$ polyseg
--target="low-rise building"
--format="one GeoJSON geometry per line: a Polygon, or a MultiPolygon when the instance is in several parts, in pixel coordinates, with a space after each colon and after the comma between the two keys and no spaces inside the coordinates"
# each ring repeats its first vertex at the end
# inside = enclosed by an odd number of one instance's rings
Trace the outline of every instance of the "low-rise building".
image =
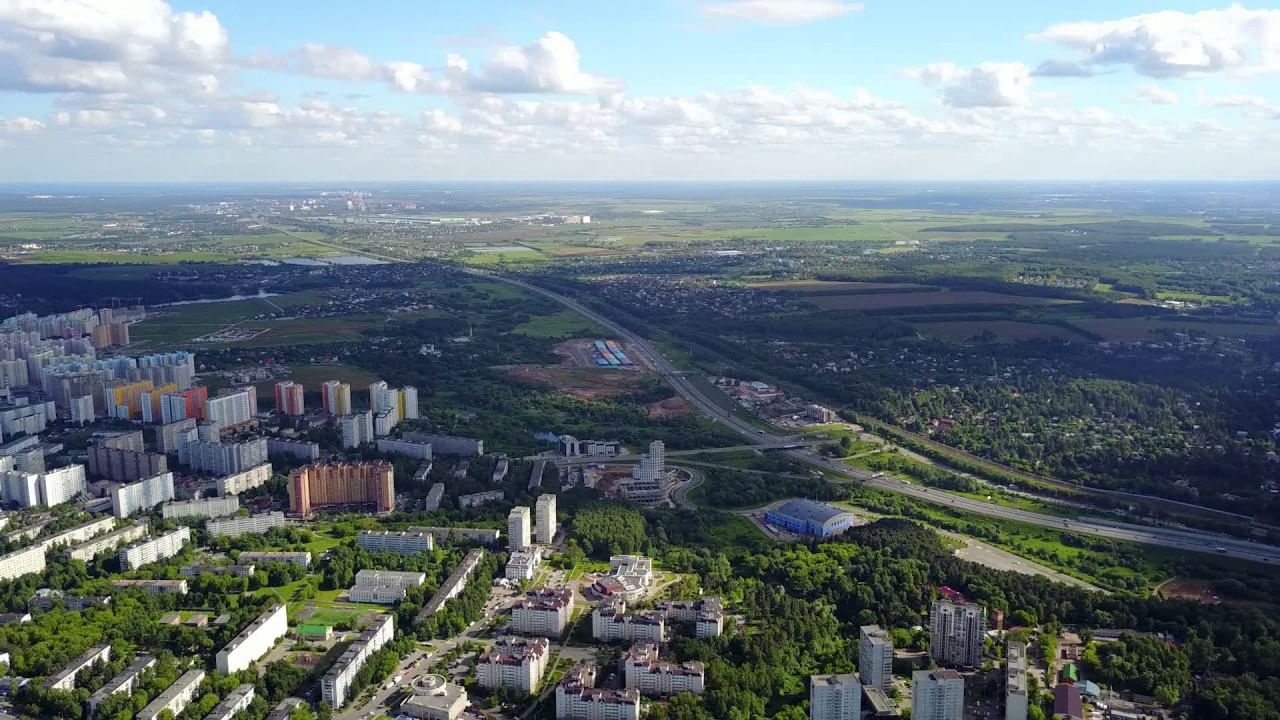
{"type": "Polygon", "coordinates": [[[99,706],[108,698],[118,693],[132,694],[138,683],[139,678],[143,672],[155,664],[155,657],[148,655],[139,655],[131,664],[91,695],[87,703],[90,717],[96,713],[99,706]]]}
{"type": "Polygon", "coordinates": [[[617,597],[634,602],[644,596],[653,579],[652,560],[648,557],[632,555],[611,556],[609,573],[592,584],[592,590],[601,597],[617,597]]]}
{"type": "Polygon", "coordinates": [[[543,588],[529,591],[512,609],[512,631],[518,634],[545,637],[561,637],[567,629],[574,607],[574,592],[570,589],[543,588]]]}
{"type": "Polygon", "coordinates": [[[207,521],[205,528],[209,535],[233,537],[245,534],[262,534],[274,528],[283,527],[288,524],[284,513],[280,511],[275,511],[245,516],[237,516],[207,521]]]}
{"type": "Polygon", "coordinates": [[[434,547],[433,537],[430,533],[403,531],[399,532],[391,531],[361,531],[358,535],[356,541],[357,546],[371,552],[391,552],[403,555],[409,555],[431,551],[434,547]]]}
{"type": "Polygon", "coordinates": [[[153,700],[141,711],[135,716],[135,720],[157,720],[164,711],[169,710],[171,717],[178,717],[194,698],[205,677],[205,670],[195,669],[188,671],[153,700]]]}
{"type": "Polygon", "coordinates": [[[560,720],[640,720],[640,692],[635,689],[613,690],[594,688],[597,672],[595,667],[579,665],[569,670],[556,688],[555,719],[560,720]]]}
{"type": "Polygon", "coordinates": [[[666,615],[661,612],[642,612],[627,614],[625,601],[618,598],[600,602],[592,612],[592,631],[594,639],[604,642],[629,641],[663,642],[665,638],[666,615]]]}
{"type": "Polygon", "coordinates": [[[84,595],[70,595],[59,590],[47,588],[42,588],[37,590],[29,600],[27,605],[29,611],[47,611],[57,606],[71,612],[78,612],[86,609],[104,607],[108,606],[111,601],[111,596],[84,595]]]}
{"type": "Polygon", "coordinates": [[[291,720],[293,713],[297,708],[306,704],[306,702],[299,698],[291,697],[283,700],[266,716],[265,720],[291,720]]]}
{"type": "Polygon", "coordinates": [[[259,564],[274,562],[280,562],[297,564],[308,568],[312,558],[310,551],[244,551],[239,554],[237,562],[244,564],[250,563],[259,564]]]}
{"type": "Polygon", "coordinates": [[[444,677],[437,675],[427,675],[415,682],[408,697],[401,703],[400,714],[419,720],[456,720],[462,716],[469,704],[467,693],[463,687],[446,681],[444,677]]]}
{"type": "Polygon", "coordinates": [[[700,662],[674,663],[660,660],[658,644],[642,642],[633,645],[624,657],[625,687],[639,691],[641,695],[653,697],[664,697],[686,692],[700,695],[704,690],[704,665],[700,662]]]}
{"type": "Polygon", "coordinates": [[[393,604],[404,599],[409,588],[421,586],[425,581],[425,574],[420,572],[403,572],[365,569],[358,572],[356,576],[356,583],[348,592],[348,601],[381,604],[393,604]]]}
{"type": "Polygon", "coordinates": [[[356,641],[346,649],[321,680],[321,692],[322,700],[335,710],[340,708],[347,702],[350,686],[356,675],[370,657],[394,638],[394,615],[389,614],[375,619],[373,627],[364,631],[356,641]]]}
{"type": "Polygon", "coordinates": [[[191,539],[189,527],[182,526],[157,537],[132,544],[121,549],[118,554],[119,563],[122,569],[126,571],[137,569],[146,565],[178,555],[184,546],[191,539]]]}
{"type": "Polygon", "coordinates": [[[715,637],[723,634],[724,620],[723,605],[719,598],[708,597],[696,600],[663,601],[657,604],[657,611],[663,614],[670,621],[693,625],[696,638],[715,637]]]}
{"type": "Polygon", "coordinates": [[[236,577],[249,577],[253,575],[256,569],[256,565],[250,564],[204,565],[194,564],[180,568],[180,574],[184,577],[197,577],[204,574],[221,575],[228,575],[236,577]]]}
{"type": "Polygon", "coordinates": [[[461,542],[472,543],[489,546],[497,545],[500,541],[500,531],[496,529],[482,528],[440,527],[424,527],[409,527],[408,532],[422,532],[432,535],[437,543],[461,542]]]}
{"type": "Polygon", "coordinates": [[[219,672],[230,674],[247,668],[268,652],[277,641],[288,633],[288,623],[285,605],[277,605],[262,614],[227,644],[216,656],[216,666],[219,672]]]}
{"type": "Polygon", "coordinates": [[[542,563],[541,547],[530,547],[525,549],[517,550],[510,553],[508,562],[505,567],[505,577],[510,580],[523,581],[529,581],[533,579],[536,570],[542,563]]]}
{"type": "Polygon", "coordinates": [[[99,662],[104,663],[109,662],[111,658],[111,645],[102,645],[93,647],[88,650],[71,662],[60,671],[46,680],[44,684],[45,689],[70,691],[74,689],[78,674],[99,662]]]}
{"type": "Polygon", "coordinates": [[[138,588],[152,594],[175,594],[186,595],[189,590],[187,580],[174,580],[126,579],[112,580],[112,586],[121,589],[131,589],[138,588]]]}
{"type": "Polygon", "coordinates": [[[204,720],[234,720],[238,714],[246,710],[253,701],[255,694],[255,688],[253,684],[246,683],[240,685],[225,698],[206,716],[204,720]]]}
{"type": "Polygon", "coordinates": [[[843,532],[853,525],[856,516],[828,504],[805,499],[792,499],[786,501],[777,507],[766,511],[767,522],[784,528],[794,533],[822,538],[832,536],[843,532]]]}
{"type": "Polygon", "coordinates": [[[486,689],[508,688],[531,694],[536,691],[546,668],[550,651],[549,641],[545,638],[499,638],[491,648],[479,657],[476,668],[477,682],[486,689]]]}

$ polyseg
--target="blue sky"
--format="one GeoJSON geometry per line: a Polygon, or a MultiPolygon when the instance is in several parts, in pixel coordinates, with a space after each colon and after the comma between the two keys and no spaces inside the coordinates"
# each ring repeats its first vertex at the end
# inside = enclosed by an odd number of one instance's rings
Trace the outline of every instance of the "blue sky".
{"type": "Polygon", "coordinates": [[[933,2],[902,0],[655,0],[645,3],[330,1],[0,0],[0,180],[335,180],[497,178],[548,179],[997,178],[1275,178],[1280,155],[1269,138],[1280,125],[1280,11],[1257,5],[1182,2],[933,2]]]}

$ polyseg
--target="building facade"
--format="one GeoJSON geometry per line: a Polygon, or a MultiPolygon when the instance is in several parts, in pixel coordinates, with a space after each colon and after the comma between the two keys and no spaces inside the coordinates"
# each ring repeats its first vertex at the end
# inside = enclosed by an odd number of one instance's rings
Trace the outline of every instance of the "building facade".
{"type": "Polygon", "coordinates": [[[278,511],[210,520],[206,525],[205,530],[211,535],[233,537],[245,534],[262,534],[274,528],[283,527],[288,524],[283,512],[278,511]]]}
{"type": "Polygon", "coordinates": [[[983,645],[986,629],[986,610],[980,605],[942,599],[935,602],[931,608],[930,617],[930,657],[941,665],[959,667],[976,667],[981,665],[983,645]]]}
{"type": "Polygon", "coordinates": [[[239,499],[234,496],[221,496],[221,497],[184,501],[165,502],[161,507],[162,516],[166,519],[173,519],[186,517],[209,518],[214,518],[233,515],[239,511],[240,507],[239,499]]]}
{"type": "Polygon", "coordinates": [[[148,564],[179,555],[185,543],[190,541],[190,530],[186,527],[179,527],[171,531],[151,539],[132,544],[120,550],[118,554],[118,558],[121,569],[127,571],[137,569],[148,564]]]}
{"type": "Polygon", "coordinates": [[[216,656],[216,667],[220,673],[229,674],[241,671],[249,667],[268,652],[276,642],[288,633],[288,623],[285,605],[276,605],[262,614],[227,644],[216,656]]]}
{"type": "Polygon", "coordinates": [[[624,657],[624,674],[626,688],[638,690],[641,695],[652,697],[665,697],[686,692],[700,695],[704,690],[704,666],[699,662],[674,663],[660,660],[658,645],[647,641],[634,644],[624,657]]]}
{"type": "Polygon", "coordinates": [[[862,686],[855,674],[837,674],[835,675],[815,675],[810,677],[810,720],[861,720],[861,708],[862,686]]]}
{"type": "Polygon", "coordinates": [[[346,649],[321,680],[321,699],[337,711],[348,701],[348,691],[356,675],[370,657],[394,638],[394,615],[384,615],[375,620],[373,627],[364,631],[356,641],[346,649]]]}
{"type": "Polygon", "coordinates": [[[860,627],[859,638],[859,673],[862,684],[887,692],[891,688],[892,678],[893,646],[888,633],[877,625],[869,625],[860,627]]]}
{"type": "Polygon", "coordinates": [[[539,544],[551,545],[558,529],[557,516],[557,497],[553,494],[543,494],[538,497],[535,506],[536,528],[536,540],[539,544]]]}
{"type": "Polygon", "coordinates": [[[529,507],[517,506],[510,511],[507,522],[508,538],[508,549],[513,552],[527,549],[531,544],[531,513],[529,507]]]}
{"type": "Polygon", "coordinates": [[[125,518],[141,512],[148,512],[156,506],[173,500],[175,495],[172,472],[166,472],[158,475],[114,488],[111,492],[112,513],[116,518],[125,518]]]}
{"type": "Polygon", "coordinates": [[[913,672],[912,720],[964,720],[964,681],[962,676],[954,670],[944,669],[932,671],[924,670],[913,672]]]}
{"type": "Polygon", "coordinates": [[[526,636],[561,637],[567,629],[574,607],[574,592],[569,589],[544,588],[537,590],[531,590],[513,607],[511,627],[513,632],[526,636]]]}
{"type": "Polygon", "coordinates": [[[424,532],[394,531],[361,531],[357,537],[357,546],[371,552],[391,552],[403,555],[409,555],[431,551],[434,547],[433,535],[424,532]]]}
{"type": "Polygon", "coordinates": [[[362,463],[313,464],[294,470],[290,476],[290,512],[302,516],[310,515],[317,508],[353,505],[371,505],[376,513],[388,513],[394,508],[394,468],[390,463],[379,461],[362,463]]]}
{"type": "Polygon", "coordinates": [[[483,687],[489,689],[508,688],[531,694],[536,691],[546,668],[550,651],[549,641],[545,638],[499,638],[490,649],[479,657],[476,668],[477,681],[483,687]]]}

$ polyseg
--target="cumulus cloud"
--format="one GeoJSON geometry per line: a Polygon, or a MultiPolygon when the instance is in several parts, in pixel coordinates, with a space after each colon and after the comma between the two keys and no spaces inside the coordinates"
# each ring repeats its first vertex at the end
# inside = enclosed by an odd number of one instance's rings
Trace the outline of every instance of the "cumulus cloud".
{"type": "Polygon", "coordinates": [[[982,63],[971,68],[964,68],[945,61],[905,71],[906,76],[940,89],[940,96],[945,105],[958,108],[993,107],[1005,107],[1025,104],[1029,99],[1032,77],[1030,69],[1022,63],[982,63]]]}
{"type": "Polygon", "coordinates": [[[722,2],[707,4],[702,7],[703,12],[713,17],[770,24],[805,24],[835,18],[864,10],[864,4],[845,2],[841,0],[736,0],[728,2],[722,2]]]}
{"type": "Polygon", "coordinates": [[[0,132],[9,133],[30,133],[38,131],[44,128],[44,123],[38,120],[24,116],[19,116],[8,118],[0,118],[0,132]]]}
{"type": "Polygon", "coordinates": [[[549,32],[528,46],[503,46],[486,62],[481,71],[469,75],[467,64],[454,62],[455,75],[463,77],[468,88],[485,92],[508,93],[538,93],[593,94],[617,91],[622,87],[619,81],[585,73],[581,68],[581,57],[574,41],[560,32],[549,32]]]}
{"type": "Polygon", "coordinates": [[[1137,100],[1156,105],[1172,105],[1177,104],[1180,100],[1180,96],[1176,93],[1153,83],[1151,84],[1140,86],[1134,91],[1133,96],[1137,100]]]}
{"type": "Polygon", "coordinates": [[[1048,60],[1040,63],[1031,74],[1036,77],[1070,77],[1074,78],[1091,77],[1097,74],[1094,70],[1078,62],[1067,60],[1048,60]]]}
{"type": "Polygon", "coordinates": [[[1207,104],[1215,107],[1232,108],[1240,110],[1254,116],[1276,119],[1280,119],[1280,104],[1258,95],[1237,94],[1232,95],[1212,97],[1207,99],[1207,104]]]}
{"type": "Polygon", "coordinates": [[[1280,71],[1280,10],[1249,9],[1237,4],[1227,8],[1196,12],[1164,11],[1099,22],[1090,21],[1059,24],[1033,35],[1033,39],[1054,43],[1083,53],[1083,62],[1092,65],[1126,65],[1143,75],[1159,78],[1225,71],[1280,71]]]}
{"type": "Polygon", "coordinates": [[[214,14],[207,12],[175,12],[164,0],[8,0],[0,4],[0,88],[32,92],[162,92],[175,86],[208,87],[228,55],[228,33],[214,14]]]}

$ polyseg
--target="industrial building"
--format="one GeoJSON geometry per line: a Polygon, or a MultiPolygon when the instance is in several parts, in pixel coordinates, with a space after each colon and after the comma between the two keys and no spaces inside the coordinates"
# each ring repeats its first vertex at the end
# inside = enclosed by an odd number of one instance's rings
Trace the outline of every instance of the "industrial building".
{"type": "Polygon", "coordinates": [[[227,644],[216,656],[216,667],[222,674],[231,674],[247,668],[269,651],[277,641],[288,633],[288,623],[285,605],[276,605],[265,612],[227,644]]]}
{"type": "Polygon", "coordinates": [[[797,534],[814,536],[821,538],[829,537],[843,532],[853,525],[855,516],[825,503],[804,499],[792,499],[786,501],[777,507],[766,511],[766,521],[797,534]]]}

